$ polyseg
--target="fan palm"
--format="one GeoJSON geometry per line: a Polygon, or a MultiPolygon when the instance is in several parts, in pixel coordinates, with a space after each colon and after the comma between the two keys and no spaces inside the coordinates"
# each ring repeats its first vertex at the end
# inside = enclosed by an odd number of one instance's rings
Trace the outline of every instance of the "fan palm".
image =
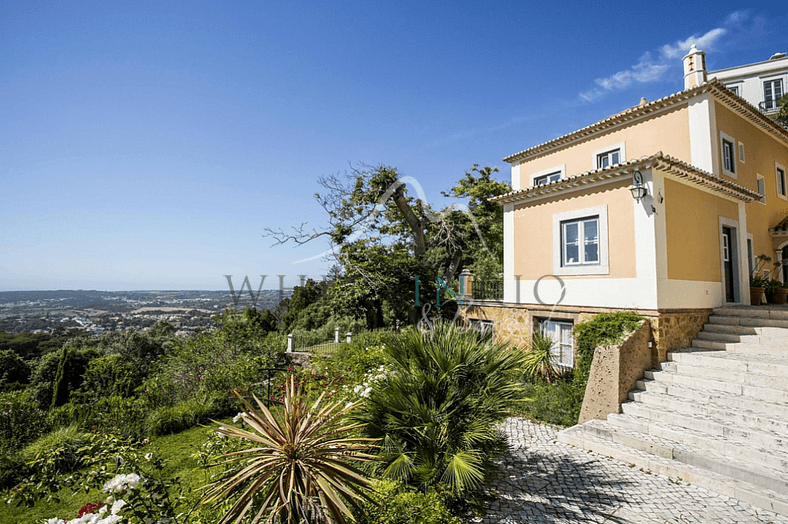
{"type": "Polygon", "coordinates": [[[255,396],[256,408],[238,394],[244,405],[242,418],[251,431],[235,427],[220,427],[217,431],[229,437],[244,439],[255,446],[216,457],[214,466],[228,466],[223,476],[206,487],[203,503],[218,505],[236,499],[219,523],[240,522],[250,512],[255,512],[251,522],[273,522],[292,524],[301,522],[332,521],[341,524],[354,519],[348,505],[356,507],[361,500],[369,500],[369,479],[353,465],[373,460],[374,456],[367,454],[371,439],[351,436],[360,426],[344,423],[346,416],[356,406],[351,403],[342,408],[338,403],[321,407],[322,395],[310,407],[291,377],[287,383],[282,409],[270,411],[255,396]]]}
{"type": "Polygon", "coordinates": [[[385,349],[392,363],[392,370],[371,393],[357,415],[369,436],[383,440],[382,457],[385,463],[384,476],[422,486],[444,485],[457,495],[480,486],[484,478],[485,466],[492,455],[501,449],[502,439],[496,427],[522,397],[518,376],[521,372],[522,354],[519,350],[494,342],[491,338],[472,331],[464,331],[450,323],[437,323],[432,331],[424,333],[411,328],[389,342],[385,349]]]}
{"type": "Polygon", "coordinates": [[[555,356],[552,351],[554,342],[552,338],[541,333],[535,333],[530,347],[525,354],[523,367],[525,376],[532,380],[541,378],[549,383],[561,373],[556,364],[555,356]]]}

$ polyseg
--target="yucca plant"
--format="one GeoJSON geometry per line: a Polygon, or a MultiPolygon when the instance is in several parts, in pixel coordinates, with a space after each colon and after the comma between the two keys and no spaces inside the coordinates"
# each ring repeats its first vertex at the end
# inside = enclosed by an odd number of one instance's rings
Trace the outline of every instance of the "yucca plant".
{"type": "Polygon", "coordinates": [[[555,342],[549,337],[538,332],[535,333],[531,344],[524,357],[523,369],[526,377],[531,380],[541,379],[549,383],[561,373],[555,363],[555,355],[551,352],[555,342]]]}
{"type": "Polygon", "coordinates": [[[236,393],[243,403],[242,419],[251,430],[224,426],[217,429],[220,434],[249,441],[254,446],[214,458],[212,466],[226,466],[226,472],[217,480],[207,486],[202,502],[218,506],[233,500],[233,504],[219,523],[241,522],[247,514],[254,515],[247,522],[294,524],[305,522],[334,522],[341,524],[355,520],[348,506],[358,507],[360,502],[369,499],[370,483],[366,475],[353,465],[376,459],[366,452],[372,447],[371,439],[353,436],[359,425],[345,423],[346,415],[357,406],[350,403],[343,407],[338,403],[321,407],[322,395],[310,406],[291,376],[286,385],[283,407],[271,411],[254,396],[256,407],[236,393]]]}
{"type": "Polygon", "coordinates": [[[391,340],[385,349],[393,370],[372,391],[356,416],[365,424],[365,430],[369,436],[382,439],[383,476],[421,487],[436,486],[446,488],[457,497],[481,487],[491,458],[501,451],[505,443],[497,427],[522,398],[521,376],[522,352],[473,331],[465,331],[450,323],[438,322],[429,333],[410,328],[391,340]]]}

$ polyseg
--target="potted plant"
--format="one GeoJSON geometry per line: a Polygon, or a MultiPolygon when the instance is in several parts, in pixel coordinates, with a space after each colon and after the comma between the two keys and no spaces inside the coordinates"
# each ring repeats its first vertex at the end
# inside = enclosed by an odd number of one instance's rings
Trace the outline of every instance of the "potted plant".
{"type": "Polygon", "coordinates": [[[773,304],[785,304],[788,297],[788,288],[783,287],[783,283],[778,280],[773,279],[768,281],[765,288],[765,293],[768,303],[773,304]]]}
{"type": "Polygon", "coordinates": [[[762,299],[766,289],[769,285],[769,280],[758,276],[759,273],[764,264],[771,262],[772,259],[764,254],[756,256],[757,263],[750,276],[750,291],[751,305],[760,305],[762,299]]]}
{"type": "Polygon", "coordinates": [[[762,299],[764,295],[766,288],[770,282],[764,278],[755,276],[750,276],[750,291],[751,305],[760,305],[762,299]]]}

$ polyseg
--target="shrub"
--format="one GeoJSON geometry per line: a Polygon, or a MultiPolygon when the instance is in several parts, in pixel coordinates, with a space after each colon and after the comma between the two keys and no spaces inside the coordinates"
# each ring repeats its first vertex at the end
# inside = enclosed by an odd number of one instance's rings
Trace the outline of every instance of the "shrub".
{"type": "Polygon", "coordinates": [[[0,452],[7,452],[14,451],[37,438],[48,430],[48,425],[46,421],[46,412],[40,409],[38,403],[30,397],[26,391],[16,391],[12,392],[0,393],[0,452]]]}
{"type": "Polygon", "coordinates": [[[524,404],[523,414],[528,417],[546,423],[561,426],[571,426],[577,423],[582,405],[586,387],[579,387],[570,379],[559,379],[549,384],[540,383],[532,384],[526,384],[524,394],[530,400],[524,404]]]}
{"type": "Polygon", "coordinates": [[[67,388],[69,392],[77,391],[81,386],[84,374],[88,364],[91,360],[102,355],[100,350],[91,346],[83,347],[77,344],[83,343],[83,339],[73,339],[62,348],[44,355],[36,365],[31,376],[30,386],[33,397],[43,406],[50,407],[54,396],[54,386],[57,375],[58,367],[65,351],[68,351],[67,370],[65,377],[67,388]]]}
{"type": "Polygon", "coordinates": [[[391,363],[389,374],[372,389],[366,402],[360,406],[358,418],[364,424],[367,435],[383,440],[384,476],[423,487],[440,485],[450,489],[456,497],[480,487],[491,458],[502,452],[505,444],[496,426],[507,417],[510,409],[517,406],[521,396],[522,352],[494,342],[491,338],[472,331],[463,331],[451,323],[437,322],[433,331],[424,333],[412,327],[391,340],[384,350],[391,363]]]}
{"type": "Polygon", "coordinates": [[[57,429],[33,442],[24,448],[21,454],[25,462],[31,462],[37,459],[44,459],[51,463],[53,471],[60,473],[70,472],[78,469],[81,464],[84,453],[82,449],[89,441],[89,437],[76,426],[72,425],[67,427],[57,429]]]}
{"type": "Polygon", "coordinates": [[[142,382],[143,378],[139,368],[126,356],[119,353],[105,355],[94,359],[89,362],[86,369],[81,389],[87,394],[88,400],[93,400],[113,396],[129,397],[142,382]]]}
{"type": "Polygon", "coordinates": [[[9,450],[0,450],[0,490],[8,489],[14,486],[24,477],[29,474],[29,469],[20,452],[9,450]]]}
{"type": "Polygon", "coordinates": [[[51,427],[62,427],[74,424],[86,431],[108,431],[124,437],[143,438],[145,434],[145,428],[144,423],[147,412],[146,407],[141,399],[112,396],[83,403],[71,402],[50,411],[47,418],[51,427]]]}
{"type": "Polygon", "coordinates": [[[150,434],[160,436],[179,432],[209,421],[210,417],[217,416],[217,410],[214,399],[190,399],[169,407],[161,407],[150,413],[145,420],[145,426],[150,434]]]}
{"type": "Polygon", "coordinates": [[[229,453],[216,458],[218,466],[230,467],[221,478],[208,486],[203,502],[218,505],[238,497],[220,522],[240,522],[251,509],[258,517],[289,524],[329,520],[340,523],[346,522],[346,517],[353,518],[346,504],[356,507],[360,501],[369,500],[369,481],[364,474],[353,466],[373,459],[364,452],[370,447],[367,439],[350,436],[357,426],[345,424],[344,417],[355,407],[352,403],[342,408],[340,403],[320,407],[321,397],[313,404],[303,397],[291,378],[286,389],[282,409],[272,413],[256,398],[257,409],[240,396],[244,404],[242,419],[253,431],[230,427],[221,427],[216,431],[227,436],[246,440],[258,445],[242,453],[229,453]]]}
{"type": "Polygon", "coordinates": [[[549,383],[559,375],[559,371],[555,364],[555,357],[552,352],[553,342],[552,338],[546,336],[538,332],[534,334],[533,341],[526,353],[524,357],[524,373],[527,379],[532,380],[543,380],[549,383]]]}
{"type": "Polygon", "coordinates": [[[7,389],[18,389],[21,385],[29,383],[31,370],[29,365],[15,353],[9,350],[0,350],[0,391],[7,389]]]}
{"type": "Polygon", "coordinates": [[[373,481],[373,503],[366,503],[357,514],[357,524],[462,524],[462,520],[452,515],[439,494],[434,489],[430,489],[423,493],[398,482],[387,480],[373,481]]]}

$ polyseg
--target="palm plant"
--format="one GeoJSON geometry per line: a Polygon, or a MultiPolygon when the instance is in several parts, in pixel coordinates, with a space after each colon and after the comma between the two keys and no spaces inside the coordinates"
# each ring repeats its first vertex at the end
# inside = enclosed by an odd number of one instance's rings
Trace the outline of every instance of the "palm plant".
{"type": "Polygon", "coordinates": [[[366,434],[383,442],[381,455],[384,461],[384,476],[423,487],[442,484],[458,496],[481,485],[489,459],[502,450],[505,443],[496,427],[522,397],[518,377],[523,358],[519,350],[494,342],[491,338],[472,331],[464,331],[450,323],[437,323],[431,332],[422,332],[411,328],[389,342],[385,349],[392,363],[392,370],[371,393],[359,410],[358,419],[364,423],[366,434]]]}
{"type": "Polygon", "coordinates": [[[552,352],[554,342],[551,338],[536,331],[532,342],[524,357],[523,371],[526,377],[531,380],[542,379],[549,383],[560,374],[555,362],[555,357],[552,352]]]}
{"type": "Polygon", "coordinates": [[[342,524],[354,518],[348,506],[358,507],[360,501],[369,500],[369,478],[353,465],[374,460],[374,456],[367,454],[371,439],[353,436],[359,425],[345,423],[346,415],[357,406],[351,403],[342,408],[339,403],[321,407],[322,395],[311,406],[300,393],[291,376],[286,386],[282,409],[271,412],[254,396],[257,408],[236,393],[245,406],[241,416],[250,431],[236,427],[219,427],[217,431],[227,436],[246,440],[255,446],[216,457],[212,466],[226,466],[225,474],[207,486],[202,502],[217,505],[236,499],[219,523],[241,522],[250,510],[254,515],[250,522],[271,522],[293,524],[301,522],[334,522],[342,524]]]}

